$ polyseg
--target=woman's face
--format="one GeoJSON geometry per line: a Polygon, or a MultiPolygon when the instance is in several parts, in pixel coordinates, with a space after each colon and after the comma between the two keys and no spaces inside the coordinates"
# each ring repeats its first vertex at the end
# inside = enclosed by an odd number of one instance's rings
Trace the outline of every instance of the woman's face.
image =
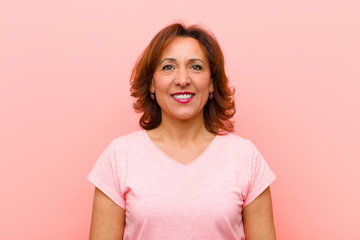
{"type": "Polygon", "coordinates": [[[209,97],[209,92],[213,92],[212,82],[210,78],[211,74],[208,60],[205,53],[200,46],[200,44],[196,39],[189,37],[176,37],[164,50],[153,75],[152,83],[150,88],[150,92],[155,92],[156,100],[161,108],[162,114],[162,118],[183,120],[196,119],[194,118],[203,119],[203,109],[209,97]]]}

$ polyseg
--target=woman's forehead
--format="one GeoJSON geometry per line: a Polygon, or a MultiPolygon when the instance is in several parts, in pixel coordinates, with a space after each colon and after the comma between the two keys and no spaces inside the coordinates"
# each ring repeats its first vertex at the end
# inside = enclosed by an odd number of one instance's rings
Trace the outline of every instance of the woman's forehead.
{"type": "Polygon", "coordinates": [[[206,54],[206,53],[203,48],[199,41],[191,37],[177,37],[171,41],[164,49],[159,60],[162,61],[166,58],[174,60],[179,60],[179,58],[194,59],[200,59],[204,61],[208,61],[206,54]]]}

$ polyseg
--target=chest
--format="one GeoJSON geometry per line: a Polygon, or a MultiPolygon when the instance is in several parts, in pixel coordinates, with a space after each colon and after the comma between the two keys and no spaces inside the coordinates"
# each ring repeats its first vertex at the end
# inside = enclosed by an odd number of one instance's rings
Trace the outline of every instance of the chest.
{"type": "Polygon", "coordinates": [[[241,221],[241,215],[244,193],[246,189],[242,188],[238,181],[238,172],[225,164],[212,164],[207,168],[196,167],[192,168],[167,168],[165,164],[154,165],[149,169],[145,167],[137,168],[136,174],[131,174],[127,176],[127,186],[129,190],[126,194],[126,214],[128,222],[139,222],[148,221],[165,223],[172,220],[176,215],[176,220],[180,222],[186,222],[190,219],[200,222],[212,225],[222,221],[237,222],[241,221]]]}
{"type": "Polygon", "coordinates": [[[207,147],[210,143],[210,141],[204,141],[206,142],[199,143],[195,145],[182,146],[165,144],[162,142],[156,142],[156,145],[158,149],[159,150],[168,157],[173,160],[182,164],[188,164],[198,158],[205,151],[207,147]]]}

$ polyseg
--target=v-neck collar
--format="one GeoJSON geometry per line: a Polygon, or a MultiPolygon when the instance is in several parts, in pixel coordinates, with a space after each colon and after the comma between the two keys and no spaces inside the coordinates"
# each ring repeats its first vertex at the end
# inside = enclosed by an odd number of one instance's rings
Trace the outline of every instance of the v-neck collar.
{"type": "Polygon", "coordinates": [[[159,155],[169,163],[179,167],[188,168],[196,164],[202,160],[209,152],[213,147],[213,145],[217,142],[218,136],[219,135],[215,135],[214,139],[208,144],[204,151],[199,154],[195,159],[190,162],[186,164],[180,162],[172,158],[163,152],[152,140],[147,133],[146,130],[142,130],[144,137],[149,144],[152,149],[159,155]]]}

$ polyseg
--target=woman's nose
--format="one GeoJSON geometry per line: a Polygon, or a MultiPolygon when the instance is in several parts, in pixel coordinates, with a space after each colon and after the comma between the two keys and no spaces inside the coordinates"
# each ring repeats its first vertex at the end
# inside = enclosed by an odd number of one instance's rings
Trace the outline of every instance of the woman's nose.
{"type": "Polygon", "coordinates": [[[186,68],[180,68],[177,75],[175,80],[175,84],[181,86],[181,87],[185,87],[185,86],[190,84],[191,81],[189,72],[188,71],[186,68]]]}

